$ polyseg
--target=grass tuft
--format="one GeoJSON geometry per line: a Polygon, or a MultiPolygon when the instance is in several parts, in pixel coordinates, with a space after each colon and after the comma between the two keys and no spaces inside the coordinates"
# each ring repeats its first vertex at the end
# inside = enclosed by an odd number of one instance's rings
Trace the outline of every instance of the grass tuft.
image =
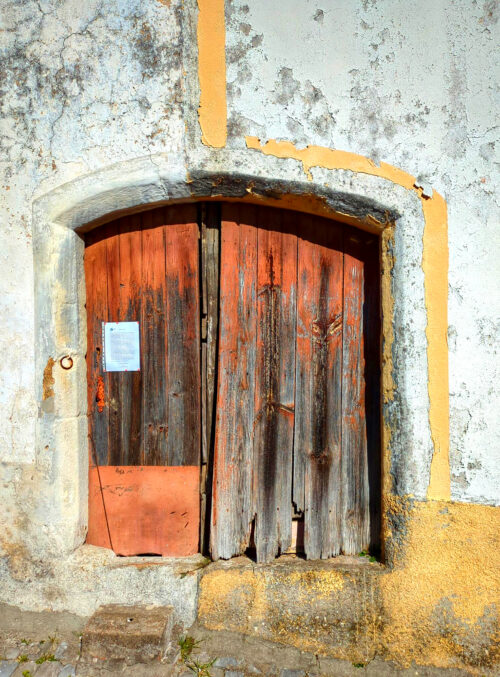
{"type": "Polygon", "coordinates": [[[54,654],[45,654],[36,659],[35,663],[38,664],[42,664],[45,662],[52,662],[56,661],[54,654]]]}

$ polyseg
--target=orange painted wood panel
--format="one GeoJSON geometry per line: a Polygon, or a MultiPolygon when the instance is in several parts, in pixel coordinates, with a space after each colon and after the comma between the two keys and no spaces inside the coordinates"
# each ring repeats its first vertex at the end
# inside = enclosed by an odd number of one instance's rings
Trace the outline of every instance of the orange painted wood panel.
{"type": "MultiPolygon", "coordinates": [[[[198,230],[196,204],[178,207],[162,208],[122,218],[93,231],[86,236],[85,265],[87,292],[88,343],[88,391],[91,470],[97,459],[99,467],[164,466],[196,466],[196,491],[199,504],[200,420],[200,337],[198,230]],[[139,321],[141,349],[141,370],[137,372],[105,372],[102,363],[102,322],[139,321]]],[[[147,517],[143,514],[133,535],[144,552],[154,552],[158,542],[147,517]],[[144,530],[142,535],[137,531],[142,523],[144,530]]],[[[117,512],[123,502],[119,492],[109,490],[106,500],[109,513],[117,512]]],[[[159,486],[148,484],[137,489],[142,498],[129,505],[145,505],[144,492],[149,487],[155,490],[159,506],[163,505],[159,486]]],[[[94,524],[96,500],[91,506],[90,538],[95,540],[96,529],[103,529],[103,519],[94,524]]],[[[197,519],[196,534],[199,529],[199,506],[196,515],[190,508],[192,517],[197,519]]],[[[117,519],[117,524],[127,532],[126,523],[117,519]]],[[[168,482],[162,491],[169,492],[168,482]]]]}
{"type": "Polygon", "coordinates": [[[124,556],[156,554],[168,557],[182,557],[198,553],[199,525],[199,466],[102,466],[89,469],[89,528],[86,543],[112,549],[116,554],[124,556]]]}

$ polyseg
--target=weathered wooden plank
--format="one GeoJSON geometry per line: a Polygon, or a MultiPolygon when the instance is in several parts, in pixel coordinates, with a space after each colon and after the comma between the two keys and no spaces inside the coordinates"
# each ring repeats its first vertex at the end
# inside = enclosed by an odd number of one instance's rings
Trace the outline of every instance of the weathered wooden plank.
{"type": "MultiPolygon", "coordinates": [[[[141,321],[142,275],[142,250],[141,217],[139,213],[120,220],[119,228],[120,236],[120,321],[141,321]]],[[[119,372],[119,401],[121,409],[121,461],[117,465],[139,465],[141,461],[141,447],[142,383],[142,372],[119,372]]]]}
{"type": "Polygon", "coordinates": [[[298,244],[298,277],[295,440],[295,476],[294,499],[299,509],[304,508],[304,544],[306,556],[311,559],[327,558],[340,552],[340,499],[341,415],[342,325],[342,232],[339,226],[326,220],[304,216],[301,220],[303,229],[298,244]],[[300,484],[303,475],[303,495],[300,484]]]}
{"type": "Polygon", "coordinates": [[[219,297],[219,256],[220,210],[219,205],[214,203],[202,204],[201,215],[201,266],[202,288],[202,461],[201,490],[202,497],[200,546],[202,553],[206,551],[210,536],[210,522],[209,517],[211,509],[211,493],[213,477],[213,446],[217,352],[219,297]]]}
{"type": "Polygon", "coordinates": [[[195,205],[185,205],[166,209],[165,222],[166,262],[165,266],[166,280],[167,344],[168,420],[168,465],[199,465],[201,449],[200,424],[200,390],[201,386],[200,353],[200,312],[199,255],[197,210],[195,205]]]}
{"type": "Polygon", "coordinates": [[[291,542],[291,508],[294,414],[295,358],[297,259],[297,239],[289,222],[290,214],[281,210],[260,208],[257,213],[258,239],[257,284],[257,338],[255,383],[254,470],[253,488],[256,514],[255,541],[258,562],[269,562],[279,553],[287,550],[291,542]],[[284,229],[284,219],[289,227],[284,229]]]}
{"type": "MultiPolygon", "coordinates": [[[[109,234],[106,240],[107,254],[107,285],[108,313],[107,322],[118,322],[120,318],[120,253],[119,222],[108,224],[109,234]]],[[[108,372],[106,376],[108,392],[108,410],[109,414],[108,441],[108,465],[119,465],[121,461],[122,442],[121,437],[121,423],[123,407],[119,397],[120,389],[120,372],[108,372]]]]}
{"type": "Polygon", "coordinates": [[[142,402],[143,454],[142,465],[168,465],[167,441],[168,417],[166,391],[167,386],[166,369],[166,351],[165,302],[166,294],[165,271],[165,233],[162,210],[156,210],[152,212],[143,212],[142,217],[143,287],[141,340],[143,348],[142,402]]]}
{"type": "Polygon", "coordinates": [[[206,256],[205,265],[207,300],[206,330],[207,356],[207,450],[213,450],[216,373],[218,341],[219,305],[219,285],[220,225],[220,206],[213,203],[208,203],[206,209],[206,256]]]}
{"type": "Polygon", "coordinates": [[[253,445],[256,317],[257,236],[254,206],[222,205],[220,287],[220,316],[218,381],[212,505],[210,550],[214,559],[231,557],[245,550],[249,543],[253,515],[251,490],[253,445]]]}
{"type": "Polygon", "coordinates": [[[346,233],[344,248],[344,300],[343,341],[342,398],[342,549],[345,554],[356,554],[368,548],[370,540],[368,471],[365,411],[365,387],[364,376],[365,366],[363,326],[364,284],[364,265],[362,259],[362,242],[359,236],[346,233]]]}
{"type": "Polygon", "coordinates": [[[90,232],[86,237],[86,247],[84,255],[84,264],[86,284],[87,326],[87,359],[89,434],[91,438],[90,442],[89,459],[92,467],[95,463],[95,455],[99,464],[106,464],[108,459],[108,426],[107,385],[102,363],[103,354],[102,331],[102,322],[107,321],[108,314],[107,303],[107,274],[106,261],[107,253],[106,240],[103,235],[104,229],[90,232]]]}

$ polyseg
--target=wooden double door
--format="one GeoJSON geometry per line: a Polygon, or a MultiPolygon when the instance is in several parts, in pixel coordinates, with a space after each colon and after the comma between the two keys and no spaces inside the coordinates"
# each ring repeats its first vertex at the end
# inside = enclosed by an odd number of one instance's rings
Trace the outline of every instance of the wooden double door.
{"type": "Polygon", "coordinates": [[[169,206],[125,217],[87,235],[85,259],[88,329],[88,384],[91,492],[88,541],[114,548],[120,554],[156,553],[173,556],[208,549],[214,559],[233,557],[255,546],[257,561],[268,561],[291,547],[293,519],[303,523],[305,555],[310,559],[357,553],[378,543],[379,513],[379,273],[377,237],[326,219],[294,212],[239,203],[169,206]],[[102,358],[102,322],[137,321],[140,327],[141,369],[136,372],[104,372],[102,358]]]}

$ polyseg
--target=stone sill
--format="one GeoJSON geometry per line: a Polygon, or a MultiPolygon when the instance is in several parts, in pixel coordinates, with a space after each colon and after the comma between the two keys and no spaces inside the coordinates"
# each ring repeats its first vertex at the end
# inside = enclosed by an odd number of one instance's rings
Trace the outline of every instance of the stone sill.
{"type": "Polygon", "coordinates": [[[234,632],[296,647],[306,651],[364,662],[376,652],[378,632],[384,617],[380,582],[387,571],[383,565],[363,557],[341,556],[327,560],[309,561],[293,555],[284,555],[270,563],[258,565],[245,556],[209,564],[202,573],[199,586],[198,623],[206,629],[234,632]]]}

